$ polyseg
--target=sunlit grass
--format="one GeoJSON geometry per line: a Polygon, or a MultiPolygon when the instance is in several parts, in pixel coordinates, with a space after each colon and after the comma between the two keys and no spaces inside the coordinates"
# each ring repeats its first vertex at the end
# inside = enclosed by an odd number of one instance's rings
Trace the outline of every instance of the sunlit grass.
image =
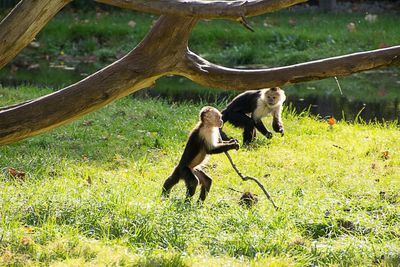
{"type": "MultiPolygon", "coordinates": [[[[212,266],[311,266],[320,265],[367,266],[383,264],[394,267],[400,264],[399,243],[400,229],[400,155],[399,130],[395,123],[384,125],[349,124],[339,121],[331,130],[325,121],[309,116],[307,112],[297,116],[291,110],[285,110],[284,119],[286,133],[284,137],[275,136],[270,141],[259,136],[254,145],[230,153],[241,172],[260,178],[282,210],[276,212],[257,186],[250,181],[242,183],[223,154],[212,156],[206,170],[214,179],[213,188],[203,206],[184,203],[184,183],[175,188],[169,201],[160,200],[161,185],[179,159],[189,131],[197,120],[199,104],[172,104],[158,100],[140,100],[127,97],[77,121],[46,134],[0,148],[0,229],[0,265],[65,265],[212,266]],[[240,194],[229,189],[256,193],[260,200],[251,210],[238,205],[240,194]],[[27,173],[22,179],[11,177],[7,171],[8,166],[27,173]]],[[[46,90],[27,88],[14,89],[0,88],[0,105],[9,104],[46,93],[46,90]]],[[[241,139],[240,132],[227,125],[226,131],[236,138],[241,139]]]]}

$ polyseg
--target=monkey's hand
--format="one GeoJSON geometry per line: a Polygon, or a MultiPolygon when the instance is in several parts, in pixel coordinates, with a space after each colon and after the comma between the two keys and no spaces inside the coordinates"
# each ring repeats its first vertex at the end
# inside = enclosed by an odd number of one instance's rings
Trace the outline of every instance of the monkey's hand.
{"type": "Polygon", "coordinates": [[[281,134],[281,136],[284,136],[284,128],[282,127],[280,128],[279,128],[277,132],[281,134]]]}
{"type": "Polygon", "coordinates": [[[238,143],[240,142],[236,139],[231,139],[227,142],[232,143],[238,143]]]}
{"type": "Polygon", "coordinates": [[[280,120],[275,120],[274,118],[273,122],[272,126],[273,126],[274,131],[278,133],[281,133],[282,137],[284,134],[284,128],[282,122],[278,121],[280,120]]]}
{"type": "Polygon", "coordinates": [[[265,137],[268,139],[271,139],[272,137],[272,133],[268,131],[268,132],[265,133],[265,137]]]}
{"type": "Polygon", "coordinates": [[[237,140],[233,139],[231,140],[230,141],[230,142],[232,149],[239,150],[240,146],[237,140]]]}

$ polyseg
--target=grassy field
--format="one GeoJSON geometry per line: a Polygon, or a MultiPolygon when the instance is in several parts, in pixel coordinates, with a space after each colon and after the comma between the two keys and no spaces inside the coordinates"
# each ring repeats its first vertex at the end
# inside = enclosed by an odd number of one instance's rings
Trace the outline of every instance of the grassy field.
{"type": "MultiPolygon", "coordinates": [[[[269,140],[259,137],[254,145],[230,153],[242,173],[261,178],[281,210],[276,212],[260,190],[251,181],[242,183],[223,154],[212,156],[206,170],[214,179],[213,188],[203,206],[184,203],[184,188],[182,183],[174,190],[170,200],[160,200],[161,185],[179,159],[189,130],[193,127],[202,104],[180,103],[169,103],[159,100],[139,100],[127,97],[77,121],[46,134],[0,148],[0,265],[104,266],[113,265],[146,266],[400,266],[400,133],[396,124],[373,125],[338,123],[331,130],[326,122],[311,117],[306,113],[295,115],[287,108],[283,116],[287,135],[269,140]],[[237,204],[241,194],[228,188],[257,193],[260,201],[250,210],[237,204]],[[10,175],[10,166],[24,174],[10,175]]],[[[49,90],[24,87],[14,89],[0,88],[0,106],[48,93],[49,90]]],[[[240,140],[240,132],[228,126],[225,130],[240,140]]]]}

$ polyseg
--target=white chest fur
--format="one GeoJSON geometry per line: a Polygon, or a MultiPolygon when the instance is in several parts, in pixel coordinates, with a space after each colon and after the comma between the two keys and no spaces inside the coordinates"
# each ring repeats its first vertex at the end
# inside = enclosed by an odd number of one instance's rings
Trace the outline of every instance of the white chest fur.
{"type": "Polygon", "coordinates": [[[205,127],[200,130],[200,134],[203,139],[208,147],[211,148],[215,147],[217,144],[220,136],[219,131],[217,127],[205,127]]]}
{"type": "Polygon", "coordinates": [[[262,119],[270,114],[272,110],[269,108],[264,98],[260,97],[257,101],[257,106],[252,115],[252,118],[256,120],[262,119]]]}

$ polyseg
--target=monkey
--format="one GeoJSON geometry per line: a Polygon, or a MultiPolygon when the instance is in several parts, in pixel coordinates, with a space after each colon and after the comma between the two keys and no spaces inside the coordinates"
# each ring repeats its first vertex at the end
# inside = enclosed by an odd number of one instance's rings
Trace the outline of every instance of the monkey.
{"type": "MultiPolygon", "coordinates": [[[[276,133],[281,133],[282,137],[284,134],[284,129],[281,115],[283,107],[282,106],[286,98],[284,91],[278,87],[271,88],[268,88],[256,90],[250,90],[240,94],[233,99],[222,112],[222,118],[224,123],[228,122],[235,126],[243,129],[243,143],[248,145],[256,138],[256,129],[268,139],[272,138],[272,133],[266,128],[262,122],[262,118],[263,118],[271,114],[273,118],[272,127],[276,133]]],[[[229,140],[228,136],[220,129],[222,140],[229,140]]]]}
{"type": "Polygon", "coordinates": [[[212,180],[202,169],[202,165],[209,154],[213,154],[222,153],[233,149],[238,150],[240,146],[236,140],[232,139],[224,142],[220,137],[219,128],[221,128],[223,124],[222,115],[217,109],[209,106],[207,106],[202,108],[199,114],[199,122],[190,133],[183,153],[179,162],[175,167],[171,175],[164,182],[162,190],[162,196],[168,197],[173,186],[183,179],[186,185],[186,200],[191,199],[195,193],[197,185],[201,185],[199,200],[203,202],[211,188],[212,180]]]}

